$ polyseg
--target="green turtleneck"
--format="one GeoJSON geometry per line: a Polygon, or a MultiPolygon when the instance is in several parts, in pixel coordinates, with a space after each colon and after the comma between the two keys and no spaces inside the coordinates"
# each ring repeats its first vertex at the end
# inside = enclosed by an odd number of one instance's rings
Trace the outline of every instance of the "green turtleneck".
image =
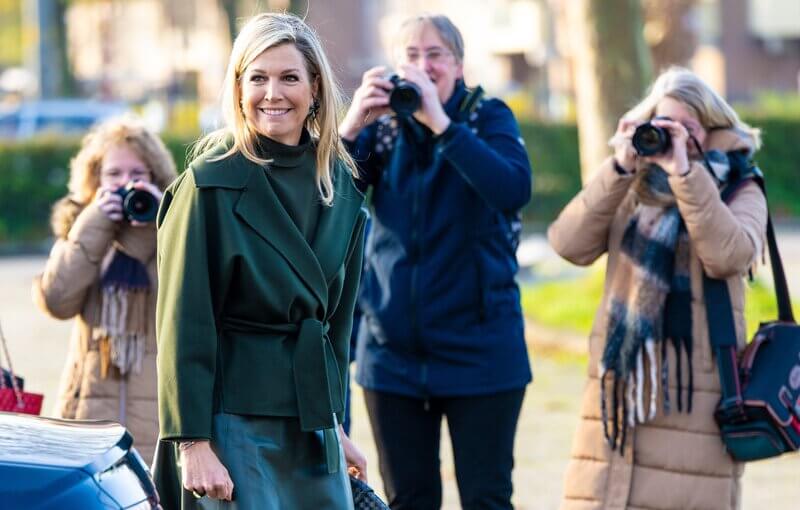
{"type": "Polygon", "coordinates": [[[312,242],[318,219],[321,202],[316,183],[316,161],[315,148],[308,131],[304,130],[298,145],[292,146],[277,142],[265,136],[259,136],[259,155],[272,161],[265,168],[266,175],[278,198],[295,225],[309,243],[312,242]]]}

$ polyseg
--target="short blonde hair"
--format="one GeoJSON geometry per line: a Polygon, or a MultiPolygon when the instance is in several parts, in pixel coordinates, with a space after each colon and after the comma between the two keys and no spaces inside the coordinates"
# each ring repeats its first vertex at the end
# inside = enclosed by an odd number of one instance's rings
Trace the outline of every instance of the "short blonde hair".
{"type": "Polygon", "coordinates": [[[239,151],[248,159],[260,165],[270,163],[257,155],[257,133],[246,122],[241,105],[242,98],[240,81],[247,67],[265,50],[284,44],[293,44],[302,55],[311,80],[317,82],[317,100],[320,106],[315,115],[307,117],[306,127],[316,140],[317,146],[316,162],[317,168],[316,182],[324,204],[331,205],[333,201],[332,169],[337,159],[344,162],[352,174],[356,175],[355,164],[338,136],[338,112],[343,109],[343,97],[317,35],[304,21],[292,14],[264,13],[252,18],[243,26],[233,45],[223,87],[221,108],[225,126],[201,139],[192,150],[193,158],[232,135],[234,144],[227,152],[215,159],[222,159],[239,151]]]}
{"type": "Polygon", "coordinates": [[[752,127],[741,120],[732,107],[703,80],[693,72],[687,69],[679,67],[672,67],[660,75],[651,86],[648,93],[644,99],[625,114],[624,118],[640,122],[648,121],[654,116],[657,105],[664,97],[669,97],[683,103],[693,111],[704,129],[709,130],[722,128],[735,130],[741,134],[743,138],[749,141],[751,152],[758,150],[761,145],[761,139],[760,130],[752,127]]]}
{"type": "Polygon", "coordinates": [[[94,128],[83,138],[80,150],[70,162],[70,176],[68,186],[70,199],[83,206],[92,201],[96,192],[100,185],[100,170],[103,158],[111,147],[125,145],[139,157],[151,173],[153,183],[163,191],[177,176],[175,164],[172,157],[159,137],[146,128],[141,122],[131,116],[126,116],[105,121],[94,128]]]}

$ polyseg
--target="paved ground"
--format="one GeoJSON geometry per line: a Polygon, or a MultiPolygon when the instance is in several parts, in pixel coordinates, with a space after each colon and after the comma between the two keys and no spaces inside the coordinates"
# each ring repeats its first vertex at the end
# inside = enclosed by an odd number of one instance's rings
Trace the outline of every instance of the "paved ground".
{"type": "MultiPolygon", "coordinates": [[[[577,417],[579,397],[583,382],[584,367],[580,353],[553,347],[559,343],[577,351],[583,349],[580,339],[569,341],[549,332],[531,328],[533,355],[532,361],[536,377],[535,383],[529,387],[522,413],[516,447],[515,492],[514,501],[517,509],[557,509],[562,485],[562,478],[577,417]]],[[[15,367],[26,378],[29,390],[45,393],[45,415],[50,413],[67,345],[70,323],[53,320],[43,315],[31,305],[29,288],[31,279],[44,265],[44,257],[0,258],[0,320],[8,340],[15,367]]],[[[796,455],[749,465],[744,482],[744,510],[786,510],[800,508],[800,457],[796,455]]],[[[371,465],[370,480],[379,490],[381,485],[377,470],[377,460],[360,394],[356,388],[354,400],[354,437],[367,453],[371,465]]],[[[445,482],[445,509],[459,509],[450,452],[444,447],[442,458],[442,471],[445,482]]],[[[800,258],[793,254],[793,273],[800,277],[800,258]]],[[[800,236],[797,235],[796,252],[800,254],[800,236]]],[[[800,287],[793,285],[796,295],[800,295],[800,287]]]]}

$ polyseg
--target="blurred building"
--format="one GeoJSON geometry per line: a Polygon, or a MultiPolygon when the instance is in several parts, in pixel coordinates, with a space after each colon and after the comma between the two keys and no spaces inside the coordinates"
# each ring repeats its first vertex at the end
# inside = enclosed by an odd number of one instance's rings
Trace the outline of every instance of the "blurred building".
{"type": "Polygon", "coordinates": [[[211,101],[217,96],[230,49],[227,20],[217,0],[182,0],[178,2],[165,2],[161,0],[139,0],[76,2],[67,11],[68,40],[73,71],[85,94],[101,98],[120,98],[135,101],[154,96],[181,97],[196,97],[202,101],[211,101]]]}
{"type": "MultiPolygon", "coordinates": [[[[492,94],[503,96],[519,115],[558,119],[574,119],[574,81],[570,2],[559,0],[308,0],[304,2],[309,23],[317,30],[346,93],[352,94],[365,70],[377,64],[392,65],[392,36],[404,18],[420,12],[446,13],[462,31],[466,45],[465,75],[468,85],[481,84],[492,94]]],[[[231,44],[230,5],[236,5],[241,19],[260,11],[290,7],[289,0],[96,0],[70,3],[67,14],[69,56],[81,95],[141,102],[156,100],[164,104],[189,98],[201,105],[213,105],[218,99],[231,44]]],[[[800,68],[800,0],[642,0],[646,12],[645,35],[659,66],[676,63],[693,67],[732,101],[749,101],[761,89],[797,93],[800,68]]]]}
{"type": "Polygon", "coordinates": [[[693,62],[695,68],[702,73],[710,70],[717,88],[731,101],[745,102],[753,99],[755,93],[766,90],[788,93],[800,93],[800,0],[705,0],[700,3],[700,21],[699,30],[701,45],[693,62]]]}
{"type": "Polygon", "coordinates": [[[323,44],[334,71],[344,91],[350,95],[360,83],[364,71],[377,64],[385,62],[384,53],[378,30],[379,21],[385,10],[385,0],[339,0],[329,1],[309,0],[306,20],[317,32],[323,44]]]}
{"type": "Polygon", "coordinates": [[[341,0],[321,2],[308,1],[308,21],[320,34],[326,45],[326,49],[339,74],[345,91],[351,93],[359,85],[362,73],[374,65],[386,65],[391,68],[394,61],[393,35],[405,18],[423,12],[447,14],[459,28],[464,38],[467,53],[464,64],[465,78],[469,85],[480,84],[491,93],[502,95],[520,111],[531,114],[547,114],[548,93],[549,89],[547,76],[551,20],[544,1],[536,0],[341,0]]]}

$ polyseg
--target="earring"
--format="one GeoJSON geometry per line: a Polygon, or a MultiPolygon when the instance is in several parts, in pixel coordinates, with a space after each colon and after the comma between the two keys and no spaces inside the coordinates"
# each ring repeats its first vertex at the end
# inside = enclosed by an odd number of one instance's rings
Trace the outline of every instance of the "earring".
{"type": "Polygon", "coordinates": [[[314,118],[315,118],[320,108],[320,103],[318,99],[314,98],[310,107],[309,112],[309,117],[314,118]]]}

